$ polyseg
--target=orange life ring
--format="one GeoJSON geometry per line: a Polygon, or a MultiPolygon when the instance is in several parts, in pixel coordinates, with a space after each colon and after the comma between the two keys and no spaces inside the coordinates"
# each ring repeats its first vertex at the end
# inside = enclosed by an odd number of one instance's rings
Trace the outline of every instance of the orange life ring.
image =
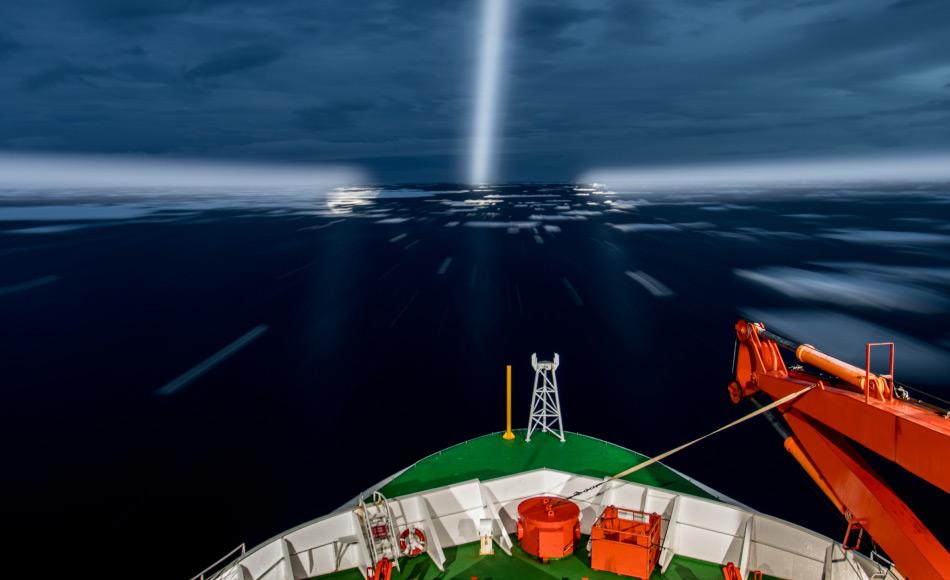
{"type": "Polygon", "coordinates": [[[399,541],[400,550],[405,556],[414,557],[420,555],[425,551],[427,540],[424,532],[418,528],[407,528],[401,533],[399,541]]]}

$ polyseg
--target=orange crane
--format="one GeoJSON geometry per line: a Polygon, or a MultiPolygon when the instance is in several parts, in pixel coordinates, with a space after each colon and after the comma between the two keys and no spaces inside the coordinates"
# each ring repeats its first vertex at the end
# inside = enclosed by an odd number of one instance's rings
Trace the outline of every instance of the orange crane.
{"type": "Polygon", "coordinates": [[[883,548],[908,580],[950,578],[950,554],[913,512],[855,449],[855,442],[950,494],[950,417],[945,410],[909,398],[905,390],[894,384],[894,343],[867,343],[864,369],[832,357],[807,344],[799,344],[766,330],[765,325],[741,320],[736,323],[737,346],[734,382],[729,385],[729,396],[734,404],[761,391],[776,400],[814,384],[816,388],[778,408],[791,430],[783,444],[846,519],[845,548],[856,538],[855,546],[865,531],[883,548]],[[871,351],[875,348],[889,349],[890,372],[884,375],[870,372],[871,351]],[[793,352],[798,361],[818,370],[807,370],[801,365],[786,367],[779,348],[793,352]]]}

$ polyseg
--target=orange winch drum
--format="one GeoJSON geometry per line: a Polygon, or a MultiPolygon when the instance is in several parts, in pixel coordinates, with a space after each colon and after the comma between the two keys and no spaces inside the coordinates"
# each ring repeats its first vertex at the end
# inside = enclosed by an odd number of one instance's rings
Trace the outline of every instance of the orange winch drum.
{"type": "Polygon", "coordinates": [[[575,503],[551,497],[541,496],[523,500],[518,507],[519,517],[517,527],[519,543],[526,552],[544,560],[562,558],[573,553],[575,541],[580,537],[579,508],[575,503]]]}

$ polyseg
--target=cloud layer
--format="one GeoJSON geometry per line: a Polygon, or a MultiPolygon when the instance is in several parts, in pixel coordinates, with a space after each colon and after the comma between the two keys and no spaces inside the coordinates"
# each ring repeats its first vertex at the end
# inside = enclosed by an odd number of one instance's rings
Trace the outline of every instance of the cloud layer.
{"type": "MultiPolygon", "coordinates": [[[[5,73],[0,80],[0,150],[32,150],[335,162],[363,165],[383,180],[450,180],[462,178],[471,104],[477,4],[435,0],[339,2],[216,0],[50,0],[46,2],[9,1],[0,4],[0,57],[5,73]]],[[[501,172],[504,179],[570,179],[594,167],[901,152],[950,149],[950,35],[946,34],[950,5],[940,0],[825,0],[767,5],[753,0],[724,0],[719,2],[591,0],[556,3],[520,0],[513,25],[501,172]]]]}

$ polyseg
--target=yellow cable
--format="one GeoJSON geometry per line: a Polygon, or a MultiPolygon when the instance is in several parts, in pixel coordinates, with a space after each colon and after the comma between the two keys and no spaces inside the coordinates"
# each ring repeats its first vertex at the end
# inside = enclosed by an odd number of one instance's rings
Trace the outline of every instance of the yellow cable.
{"type": "Polygon", "coordinates": [[[785,396],[711,432],[627,469],[603,481],[571,495],[569,499],[588,492],[611,481],[622,478],[635,472],[645,468],[666,458],[688,447],[705,439],[773,409],[790,401],[804,394],[818,385],[811,385],[800,390],[785,396]]]}

